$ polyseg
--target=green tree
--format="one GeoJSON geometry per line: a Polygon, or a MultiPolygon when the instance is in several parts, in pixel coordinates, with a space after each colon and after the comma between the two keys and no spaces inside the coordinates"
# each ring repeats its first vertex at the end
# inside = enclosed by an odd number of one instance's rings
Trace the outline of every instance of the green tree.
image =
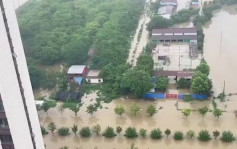
{"type": "Polygon", "coordinates": [[[184,78],[180,78],[177,83],[177,88],[183,89],[190,88],[191,84],[191,81],[184,78]]]}
{"type": "Polygon", "coordinates": [[[138,57],[137,62],[136,68],[140,70],[144,70],[150,74],[151,75],[153,74],[153,70],[154,62],[151,56],[147,54],[143,54],[138,57]]]}
{"type": "Polygon", "coordinates": [[[196,133],[192,130],[189,130],[187,133],[188,138],[190,139],[194,138],[195,134],[196,133]]]}
{"type": "Polygon", "coordinates": [[[136,114],[142,109],[135,103],[134,102],[130,108],[131,112],[134,116],[138,115],[136,114]]]}
{"type": "Polygon", "coordinates": [[[216,117],[218,117],[218,120],[221,115],[222,115],[223,111],[221,109],[217,109],[217,108],[213,110],[213,115],[216,117]]]}
{"type": "Polygon", "coordinates": [[[189,109],[183,109],[182,111],[183,115],[187,118],[191,113],[191,110],[189,109]]]}
{"type": "Polygon", "coordinates": [[[159,129],[153,129],[150,134],[150,137],[153,139],[161,139],[162,137],[162,131],[159,129]]]}
{"type": "Polygon", "coordinates": [[[76,136],[76,134],[78,130],[78,127],[75,123],[72,128],[71,126],[72,133],[73,132],[76,136]]]}
{"type": "Polygon", "coordinates": [[[207,113],[209,111],[208,107],[204,106],[206,107],[200,108],[198,109],[199,113],[204,117],[207,113]]]}
{"type": "Polygon", "coordinates": [[[138,97],[141,98],[143,97],[145,93],[149,91],[152,87],[153,86],[150,75],[145,71],[143,70],[139,70],[134,69],[127,71],[124,75],[122,81],[121,86],[123,89],[127,89],[133,93],[138,97]]]}
{"type": "Polygon", "coordinates": [[[211,138],[209,132],[206,130],[201,130],[199,133],[199,137],[197,138],[201,141],[209,141],[211,138]]]}
{"type": "Polygon", "coordinates": [[[125,107],[122,105],[116,105],[115,109],[114,110],[116,114],[120,116],[125,113],[125,107]]]}
{"type": "Polygon", "coordinates": [[[96,112],[97,112],[98,108],[98,107],[92,104],[91,103],[88,107],[87,105],[87,109],[86,112],[92,115],[96,112]]]}
{"type": "Polygon", "coordinates": [[[41,110],[42,108],[47,115],[49,114],[47,113],[50,108],[52,108],[56,107],[56,102],[52,100],[44,100],[43,105],[42,103],[41,110]]]}
{"type": "Polygon", "coordinates": [[[74,112],[74,113],[76,117],[78,113],[83,104],[81,103],[72,103],[68,102],[70,103],[65,102],[63,105],[63,108],[68,108],[70,110],[74,112]]]}
{"type": "Polygon", "coordinates": [[[200,64],[199,65],[198,67],[197,65],[196,71],[200,71],[202,73],[207,75],[208,77],[210,70],[210,69],[208,65],[205,60],[202,60],[200,64]]]}
{"type": "Polygon", "coordinates": [[[82,137],[90,137],[91,135],[91,131],[89,127],[84,127],[79,131],[81,132],[79,132],[82,137]]]}
{"type": "Polygon", "coordinates": [[[156,112],[157,114],[157,110],[155,106],[153,105],[149,105],[147,108],[146,112],[150,115],[148,116],[153,116],[156,112]]]}
{"type": "Polygon", "coordinates": [[[122,131],[122,128],[119,126],[116,127],[116,131],[119,135],[122,131]]]}
{"type": "Polygon", "coordinates": [[[128,127],[125,132],[125,133],[124,137],[125,136],[128,138],[134,138],[138,137],[138,134],[135,128],[133,127],[128,127]]]}
{"type": "Polygon", "coordinates": [[[55,129],[56,131],[56,126],[54,122],[50,122],[48,125],[48,130],[52,133],[54,133],[55,129]]]}
{"type": "Polygon", "coordinates": [[[220,135],[220,132],[218,130],[214,130],[216,131],[213,131],[213,135],[215,139],[220,135]]]}
{"type": "Polygon", "coordinates": [[[168,137],[171,133],[171,130],[170,129],[166,129],[165,132],[165,133],[167,137],[168,139],[168,137]]]}
{"type": "Polygon", "coordinates": [[[161,91],[165,91],[167,89],[169,81],[167,77],[157,77],[156,88],[157,90],[161,91]]]}
{"type": "Polygon", "coordinates": [[[116,135],[113,128],[111,127],[107,127],[104,132],[103,135],[104,136],[107,138],[113,138],[115,135],[116,137],[116,135]]]}
{"type": "Polygon", "coordinates": [[[66,136],[70,134],[69,132],[69,128],[65,127],[62,127],[58,129],[58,135],[62,136],[66,136]]]}
{"type": "Polygon", "coordinates": [[[232,132],[228,131],[224,131],[222,134],[221,139],[223,142],[231,142],[235,140],[235,138],[232,132]]]}
{"type": "Polygon", "coordinates": [[[152,29],[162,28],[166,28],[170,26],[170,24],[169,20],[162,17],[163,16],[158,16],[157,15],[153,16],[151,20],[148,24],[147,28],[151,33],[152,29]]]}
{"type": "Polygon", "coordinates": [[[97,134],[95,135],[99,135],[101,131],[101,127],[98,123],[97,125],[94,125],[92,129],[93,132],[97,134]]]}
{"type": "Polygon", "coordinates": [[[183,136],[183,132],[179,131],[176,131],[174,134],[174,139],[177,140],[183,140],[184,134],[183,136]]]}
{"type": "Polygon", "coordinates": [[[147,130],[142,128],[139,130],[140,137],[141,135],[144,139],[146,136],[147,130]]]}
{"type": "Polygon", "coordinates": [[[198,71],[196,72],[195,73],[192,80],[191,89],[193,93],[198,94],[210,94],[212,88],[212,84],[210,80],[209,80],[207,75],[202,73],[198,71]]]}

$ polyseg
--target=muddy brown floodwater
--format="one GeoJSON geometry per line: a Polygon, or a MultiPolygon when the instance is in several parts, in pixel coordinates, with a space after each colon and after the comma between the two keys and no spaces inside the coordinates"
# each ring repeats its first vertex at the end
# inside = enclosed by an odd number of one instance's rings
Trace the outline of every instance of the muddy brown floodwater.
{"type": "MultiPolygon", "coordinates": [[[[96,124],[100,124],[103,130],[108,126],[116,127],[117,126],[121,126],[124,130],[130,126],[136,127],[137,129],[144,128],[150,131],[151,129],[158,128],[164,130],[168,127],[173,132],[179,130],[186,132],[191,129],[198,133],[201,129],[206,129],[211,132],[216,129],[220,131],[227,130],[231,130],[237,138],[237,120],[232,112],[237,109],[237,103],[236,96],[232,96],[228,101],[222,104],[218,103],[219,107],[226,111],[220,119],[214,118],[212,114],[208,113],[204,118],[196,112],[192,112],[190,116],[187,119],[183,117],[182,113],[176,108],[177,99],[169,100],[147,101],[120,98],[115,100],[108,104],[102,104],[103,108],[99,110],[92,116],[86,113],[86,106],[94,102],[96,98],[96,94],[94,93],[89,95],[84,96],[81,100],[85,103],[76,118],[71,111],[65,110],[63,114],[61,115],[56,108],[50,109],[47,116],[41,111],[39,112],[40,124],[46,127],[48,123],[52,121],[55,122],[58,128],[63,126],[68,127],[72,127],[73,124],[78,124],[80,128],[84,126],[89,126],[91,127],[96,124]],[[164,107],[159,112],[152,117],[148,116],[145,111],[146,107],[151,104],[154,104],[157,108],[164,107]],[[128,109],[134,102],[138,103],[142,110],[136,117],[132,116],[128,109]],[[114,107],[119,104],[124,105],[127,110],[124,116],[120,117],[114,114],[114,107]]],[[[236,14],[237,6],[226,8],[218,12],[216,12],[212,20],[204,29],[205,36],[204,55],[211,68],[210,77],[213,79],[214,91],[218,92],[222,91],[224,79],[226,82],[226,92],[237,92],[237,82],[235,79],[237,75],[237,61],[236,57],[237,53],[236,46],[237,48],[237,32],[236,28],[237,24],[237,16],[236,14]],[[220,51],[221,31],[222,33],[222,42],[221,49],[220,51]]],[[[212,140],[206,143],[201,142],[196,139],[190,141],[186,138],[182,141],[174,141],[171,135],[169,138],[164,137],[162,140],[153,140],[148,137],[144,139],[139,137],[136,139],[127,139],[121,135],[111,139],[107,139],[101,136],[93,136],[87,139],[71,134],[65,137],[60,137],[56,133],[44,136],[44,139],[47,149],[58,149],[63,146],[67,146],[71,149],[76,149],[76,147],[83,149],[93,149],[96,147],[99,149],[127,149],[133,142],[140,149],[205,149],[237,149],[237,141],[230,143],[223,143],[219,140],[212,140]]],[[[178,108],[188,108],[197,109],[206,106],[212,109],[212,105],[210,101],[195,101],[190,103],[178,102],[178,108]]]]}
{"type": "Polygon", "coordinates": [[[225,80],[226,93],[237,93],[237,82],[236,78],[237,74],[237,45],[237,5],[231,7],[227,7],[222,10],[215,13],[213,18],[211,22],[204,28],[205,39],[204,48],[204,56],[209,65],[211,69],[210,74],[210,78],[213,80],[214,90],[217,94],[223,90],[224,82],[225,80]]]}

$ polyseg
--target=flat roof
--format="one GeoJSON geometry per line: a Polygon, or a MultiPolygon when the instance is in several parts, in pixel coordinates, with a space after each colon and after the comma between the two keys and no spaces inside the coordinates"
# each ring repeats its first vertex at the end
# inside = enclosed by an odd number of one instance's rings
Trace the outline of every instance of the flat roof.
{"type": "Polygon", "coordinates": [[[188,77],[192,77],[194,73],[193,71],[167,71],[159,70],[155,70],[153,73],[153,75],[157,77],[162,76],[166,77],[171,76],[184,77],[182,78],[188,77]]]}
{"type": "Polygon", "coordinates": [[[154,29],[152,30],[152,34],[157,34],[172,33],[197,33],[197,29],[194,27],[190,27],[192,28],[170,28],[158,29],[154,29]]]}
{"type": "Polygon", "coordinates": [[[67,73],[70,74],[82,74],[86,66],[87,65],[72,65],[69,69],[67,73]]]}
{"type": "Polygon", "coordinates": [[[89,70],[88,75],[87,73],[87,77],[98,77],[100,72],[100,70],[89,70]]]}
{"type": "Polygon", "coordinates": [[[161,0],[161,3],[177,3],[177,0],[161,0]]]}

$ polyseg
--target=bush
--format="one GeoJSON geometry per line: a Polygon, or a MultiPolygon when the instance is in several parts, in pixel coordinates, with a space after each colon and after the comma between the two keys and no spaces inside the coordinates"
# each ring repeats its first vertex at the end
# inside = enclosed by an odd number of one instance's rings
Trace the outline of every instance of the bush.
{"type": "Polygon", "coordinates": [[[151,131],[150,136],[152,139],[161,139],[162,137],[162,131],[159,129],[155,129],[151,131]]]}
{"type": "Polygon", "coordinates": [[[192,130],[189,130],[187,133],[188,138],[190,139],[194,138],[195,134],[196,133],[192,130]]]}
{"type": "Polygon", "coordinates": [[[147,136],[146,135],[147,130],[142,128],[142,129],[139,130],[140,137],[141,135],[143,138],[147,136]]]}
{"type": "Polygon", "coordinates": [[[125,136],[128,138],[135,138],[139,135],[138,134],[135,128],[131,127],[127,128],[125,132],[125,136]]]}
{"type": "Polygon", "coordinates": [[[170,129],[166,129],[165,132],[165,133],[167,137],[171,134],[171,130],[170,129]]]}
{"type": "Polygon", "coordinates": [[[103,136],[105,136],[107,138],[113,138],[115,135],[116,137],[116,135],[113,128],[111,127],[107,127],[103,134],[103,136]]]}
{"type": "Polygon", "coordinates": [[[201,141],[209,141],[211,138],[209,132],[207,130],[203,130],[199,132],[199,137],[197,138],[201,141]]]}
{"type": "Polygon", "coordinates": [[[231,142],[235,140],[235,139],[232,132],[228,131],[224,131],[222,134],[221,140],[224,142],[231,142]]]}
{"type": "Polygon", "coordinates": [[[49,132],[45,129],[47,128],[44,128],[42,125],[41,128],[42,135],[47,135],[48,133],[49,132]]]}
{"type": "Polygon", "coordinates": [[[179,131],[178,131],[174,133],[174,139],[177,140],[183,140],[184,134],[183,136],[183,132],[179,131]]]}
{"type": "Polygon", "coordinates": [[[83,127],[80,131],[80,135],[83,137],[90,137],[91,135],[91,131],[89,127],[83,127]]]}
{"type": "Polygon", "coordinates": [[[184,78],[183,78],[179,79],[179,81],[177,83],[177,88],[183,89],[187,89],[188,88],[189,89],[191,85],[191,80],[188,80],[184,78]]]}
{"type": "Polygon", "coordinates": [[[63,136],[69,135],[69,128],[65,127],[62,127],[58,129],[58,135],[63,136]]]}

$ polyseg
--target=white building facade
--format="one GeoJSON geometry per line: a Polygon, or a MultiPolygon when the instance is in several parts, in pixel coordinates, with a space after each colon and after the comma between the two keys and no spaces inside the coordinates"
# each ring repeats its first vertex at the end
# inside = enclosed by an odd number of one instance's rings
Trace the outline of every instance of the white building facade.
{"type": "MultiPolygon", "coordinates": [[[[0,138],[1,142],[0,149],[45,149],[43,139],[40,128],[40,125],[36,108],[28,70],[25,56],[15,12],[16,7],[11,0],[0,0],[0,12],[1,10],[0,19],[0,138]]],[[[22,5],[24,1],[19,0],[22,5]]]]}

